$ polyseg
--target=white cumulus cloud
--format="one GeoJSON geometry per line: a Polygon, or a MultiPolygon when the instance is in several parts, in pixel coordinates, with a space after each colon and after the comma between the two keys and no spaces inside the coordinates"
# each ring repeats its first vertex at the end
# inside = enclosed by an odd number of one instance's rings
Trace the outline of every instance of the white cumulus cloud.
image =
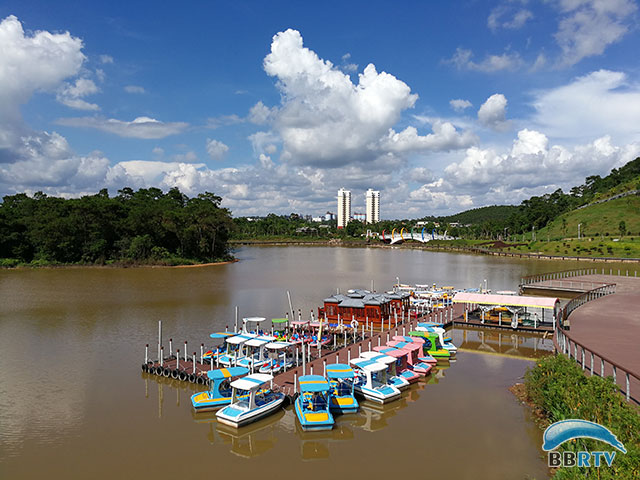
{"type": "Polygon", "coordinates": [[[93,81],[87,78],[77,78],[74,84],[64,83],[57,92],[56,98],[59,102],[71,108],[82,110],[98,110],[101,108],[96,104],[90,103],[84,100],[83,97],[97,93],[99,90],[93,81]]]}
{"type": "Polygon", "coordinates": [[[524,63],[518,52],[506,52],[499,55],[493,54],[489,54],[480,62],[476,62],[472,60],[473,52],[470,50],[458,47],[452,57],[444,62],[451,64],[460,70],[466,70],[477,71],[487,73],[494,73],[494,72],[515,70],[521,67],[524,63]]]}
{"type": "Polygon", "coordinates": [[[208,154],[211,159],[217,161],[221,160],[229,149],[227,145],[220,141],[211,139],[207,139],[206,144],[206,149],[208,154]]]}
{"type": "Polygon", "coordinates": [[[503,94],[493,94],[483,103],[478,111],[478,120],[484,125],[496,130],[503,130],[507,128],[506,114],[507,100],[503,94]]]}
{"type": "Polygon", "coordinates": [[[370,165],[390,154],[412,150],[446,150],[467,146],[469,137],[456,131],[452,124],[438,123],[433,125],[434,133],[421,137],[413,126],[397,134],[392,128],[399,120],[403,111],[414,106],[418,96],[412,93],[408,85],[389,73],[379,71],[370,63],[358,77],[358,83],[354,84],[350,77],[330,62],[322,59],[313,51],[303,46],[302,37],[298,31],[290,29],[274,36],[270,52],[263,61],[266,73],[276,78],[283,100],[274,117],[272,124],[283,145],[282,159],[295,164],[334,167],[352,163],[370,165]]]}

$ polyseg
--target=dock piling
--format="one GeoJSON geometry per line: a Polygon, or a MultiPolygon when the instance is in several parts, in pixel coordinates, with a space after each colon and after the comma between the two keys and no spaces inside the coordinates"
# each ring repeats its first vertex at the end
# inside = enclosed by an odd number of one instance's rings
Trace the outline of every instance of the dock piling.
{"type": "Polygon", "coordinates": [[[202,364],[204,363],[203,359],[204,351],[204,345],[202,342],[200,350],[200,363],[202,364]]]}
{"type": "Polygon", "coordinates": [[[150,345],[146,344],[145,349],[145,365],[148,364],[148,350],[149,346],[150,345]]]}
{"type": "Polygon", "coordinates": [[[177,349],[176,354],[176,370],[179,370],[179,364],[180,358],[179,351],[181,350],[177,349]]]}
{"type": "Polygon", "coordinates": [[[162,335],[162,322],[160,319],[158,322],[158,358],[161,358],[162,335]]]}
{"type": "Polygon", "coordinates": [[[238,306],[235,306],[235,333],[238,333],[238,327],[239,311],[238,306]]]}
{"type": "Polygon", "coordinates": [[[170,338],[169,341],[169,357],[170,359],[173,355],[172,344],[172,338],[170,338]]]}
{"type": "Polygon", "coordinates": [[[358,346],[358,356],[360,357],[362,352],[361,345],[360,343],[358,346]]]}
{"type": "Polygon", "coordinates": [[[162,345],[160,348],[160,351],[159,362],[161,368],[163,365],[163,361],[164,351],[162,345]]]}
{"type": "Polygon", "coordinates": [[[184,361],[186,362],[188,360],[187,353],[187,342],[185,339],[184,346],[185,346],[184,353],[184,361]]]}
{"type": "Polygon", "coordinates": [[[195,376],[196,370],[196,352],[193,352],[193,372],[192,372],[195,376]]]}
{"type": "Polygon", "coordinates": [[[297,394],[297,372],[294,372],[294,394],[297,394]]]}

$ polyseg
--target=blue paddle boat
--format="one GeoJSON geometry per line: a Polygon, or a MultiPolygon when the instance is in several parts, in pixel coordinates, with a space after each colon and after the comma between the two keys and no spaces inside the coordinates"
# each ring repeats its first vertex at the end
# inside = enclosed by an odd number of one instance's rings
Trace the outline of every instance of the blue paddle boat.
{"type": "Polygon", "coordinates": [[[230,384],[232,379],[248,374],[249,370],[243,367],[231,367],[221,369],[208,371],[207,375],[209,379],[209,390],[204,392],[197,393],[191,396],[192,405],[196,412],[210,411],[221,407],[227,405],[231,402],[232,391],[230,384]]]}
{"type": "Polygon", "coordinates": [[[326,366],[326,374],[331,388],[330,397],[330,410],[342,413],[352,413],[358,411],[359,405],[354,394],[354,386],[355,374],[352,368],[345,364],[334,364],[326,366]]]}
{"type": "Polygon", "coordinates": [[[399,375],[396,369],[396,358],[392,355],[388,355],[374,351],[367,352],[362,352],[361,357],[379,362],[387,365],[387,382],[402,391],[410,387],[410,382],[402,376],[399,375]]]}
{"type": "Polygon", "coordinates": [[[296,398],[295,405],[295,410],[302,429],[307,431],[328,430],[332,429],[334,424],[334,418],[330,411],[330,386],[327,380],[323,377],[319,375],[307,375],[299,377],[300,395],[296,398]]]}
{"type": "Polygon", "coordinates": [[[285,395],[280,392],[275,392],[270,389],[268,385],[274,378],[270,375],[257,373],[236,380],[231,383],[232,393],[231,403],[217,412],[216,415],[218,421],[223,424],[238,428],[256,421],[277,411],[283,406],[285,399],[285,395]]]}
{"type": "Polygon", "coordinates": [[[351,364],[355,367],[356,379],[354,383],[354,388],[355,392],[361,395],[366,399],[377,403],[384,404],[399,399],[401,395],[400,389],[388,383],[386,372],[387,370],[387,365],[373,360],[362,358],[351,359],[351,364]]]}
{"type": "Polygon", "coordinates": [[[226,347],[226,352],[218,356],[217,360],[220,365],[227,366],[233,366],[247,354],[244,345],[248,340],[258,337],[256,334],[238,334],[225,339],[226,347]]]}

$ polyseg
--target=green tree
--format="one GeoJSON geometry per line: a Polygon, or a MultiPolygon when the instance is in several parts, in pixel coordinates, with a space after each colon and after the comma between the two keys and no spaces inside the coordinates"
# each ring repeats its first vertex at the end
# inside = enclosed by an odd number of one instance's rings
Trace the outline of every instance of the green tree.
{"type": "Polygon", "coordinates": [[[620,220],[619,227],[620,236],[622,239],[626,233],[626,224],[624,220],[622,220],[621,222],[620,220]]]}

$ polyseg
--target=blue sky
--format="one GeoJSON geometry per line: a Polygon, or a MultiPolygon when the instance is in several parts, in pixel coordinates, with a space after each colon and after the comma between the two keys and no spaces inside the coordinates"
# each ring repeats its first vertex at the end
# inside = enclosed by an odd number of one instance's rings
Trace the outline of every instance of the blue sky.
{"type": "Polygon", "coordinates": [[[265,215],[270,212],[318,215],[335,209],[335,196],[341,186],[352,190],[354,210],[364,210],[364,192],[370,187],[381,191],[381,217],[401,218],[450,213],[491,204],[518,204],[522,199],[582,183],[587,175],[604,174],[640,155],[640,107],[638,6],[635,0],[551,0],[369,2],[111,2],[107,3],[8,1],[0,5],[0,195],[41,190],[52,195],[77,196],[108,188],[112,195],[121,187],[178,187],[190,196],[209,190],[220,195],[235,215],[265,215]]]}

